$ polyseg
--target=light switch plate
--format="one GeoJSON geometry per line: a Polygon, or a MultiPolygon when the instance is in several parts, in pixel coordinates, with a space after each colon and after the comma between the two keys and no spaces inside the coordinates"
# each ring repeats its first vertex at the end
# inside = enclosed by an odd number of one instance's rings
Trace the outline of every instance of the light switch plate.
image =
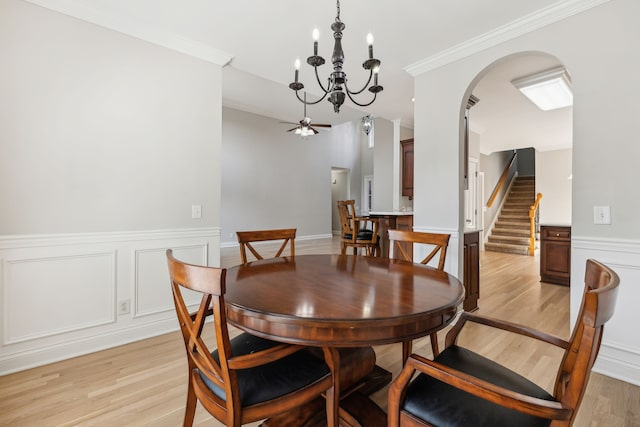
{"type": "Polygon", "coordinates": [[[200,205],[192,205],[192,219],[200,219],[202,216],[202,206],[200,205]]]}
{"type": "Polygon", "coordinates": [[[610,206],[594,206],[594,224],[601,225],[607,225],[611,224],[610,206]]]}

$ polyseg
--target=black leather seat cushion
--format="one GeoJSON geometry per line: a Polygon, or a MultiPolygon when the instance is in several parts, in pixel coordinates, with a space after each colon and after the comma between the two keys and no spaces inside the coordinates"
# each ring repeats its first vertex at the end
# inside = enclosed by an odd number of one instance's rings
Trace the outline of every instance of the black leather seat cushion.
{"type": "MultiPolygon", "coordinates": [[[[371,230],[366,229],[362,229],[358,231],[356,238],[356,240],[371,240],[373,236],[373,231],[371,230]]],[[[345,239],[350,240],[352,239],[352,233],[345,233],[344,236],[345,239]]]]}
{"type": "MultiPolygon", "coordinates": [[[[442,427],[464,426],[483,427],[530,427],[549,426],[550,420],[530,416],[492,403],[462,391],[424,374],[420,374],[409,386],[402,409],[435,426],[442,427]]],[[[443,351],[435,360],[442,364],[514,391],[551,401],[555,400],[548,392],[520,375],[504,367],[469,350],[453,345],[443,351]]]]}
{"type": "MultiPolygon", "coordinates": [[[[282,359],[257,367],[237,371],[242,405],[246,406],[273,399],[305,386],[329,374],[330,370],[323,360],[316,357],[303,350],[292,354],[282,359]]],[[[281,344],[265,339],[244,333],[231,340],[232,354],[236,356],[263,350],[281,344]]],[[[199,374],[207,386],[216,395],[226,401],[224,390],[213,383],[205,375],[199,374]]],[[[211,353],[215,360],[219,361],[218,350],[211,353]]]]}

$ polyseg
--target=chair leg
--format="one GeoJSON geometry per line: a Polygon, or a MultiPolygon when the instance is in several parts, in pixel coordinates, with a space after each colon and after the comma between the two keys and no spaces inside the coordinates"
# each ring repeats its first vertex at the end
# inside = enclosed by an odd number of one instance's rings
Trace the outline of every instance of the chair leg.
{"type": "Polygon", "coordinates": [[[197,402],[197,398],[194,391],[193,387],[192,378],[190,372],[189,378],[188,391],[187,396],[187,400],[185,408],[185,414],[183,423],[183,427],[191,427],[193,424],[196,408],[197,402]]]}
{"type": "Polygon", "coordinates": [[[436,333],[432,333],[430,336],[432,350],[434,359],[439,355],[438,340],[437,335],[436,333]]]}

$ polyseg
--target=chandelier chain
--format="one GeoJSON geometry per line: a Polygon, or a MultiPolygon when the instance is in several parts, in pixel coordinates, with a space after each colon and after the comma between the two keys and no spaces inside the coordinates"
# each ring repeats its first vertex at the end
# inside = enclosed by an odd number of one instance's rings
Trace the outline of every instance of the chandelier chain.
{"type": "Polygon", "coordinates": [[[337,0],[337,14],[335,20],[337,22],[341,22],[340,19],[340,2],[341,1],[337,0]]]}

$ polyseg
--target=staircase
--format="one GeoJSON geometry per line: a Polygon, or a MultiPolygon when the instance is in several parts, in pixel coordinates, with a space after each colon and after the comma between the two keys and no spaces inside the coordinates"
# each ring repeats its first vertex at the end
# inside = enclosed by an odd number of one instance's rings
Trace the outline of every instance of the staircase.
{"type": "Polygon", "coordinates": [[[529,242],[530,230],[529,209],[535,200],[535,176],[528,176],[526,177],[517,177],[509,193],[496,221],[493,229],[485,245],[485,250],[524,255],[529,255],[529,242]]]}

